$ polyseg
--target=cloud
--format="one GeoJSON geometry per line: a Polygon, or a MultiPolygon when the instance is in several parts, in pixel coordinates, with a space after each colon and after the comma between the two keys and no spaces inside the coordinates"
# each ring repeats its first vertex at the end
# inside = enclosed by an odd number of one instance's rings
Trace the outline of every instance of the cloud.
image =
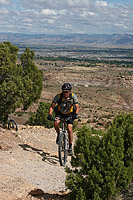
{"type": "Polygon", "coordinates": [[[88,14],[92,16],[96,15],[96,13],[92,12],[88,12],[88,14]]]}
{"type": "Polygon", "coordinates": [[[54,10],[46,9],[42,9],[41,13],[44,15],[56,15],[56,12],[54,10]]]}
{"type": "Polygon", "coordinates": [[[23,19],[22,21],[25,23],[32,23],[33,20],[31,19],[23,19]]]}
{"type": "Polygon", "coordinates": [[[22,5],[28,8],[31,7],[37,8],[42,7],[40,8],[44,7],[46,9],[57,9],[57,10],[63,9],[80,8],[85,8],[89,6],[90,6],[91,2],[91,0],[81,0],[83,1],[79,0],[27,0],[29,1],[25,0],[21,0],[22,5]]]}
{"type": "Polygon", "coordinates": [[[10,1],[0,0],[0,11],[1,27],[3,22],[2,31],[13,31],[20,32],[49,33],[63,34],[70,33],[85,33],[89,34],[98,33],[111,33],[116,32],[121,33],[126,30],[128,32],[133,32],[133,4],[111,4],[106,2],[106,0],[101,1],[99,0],[27,0],[14,0],[9,6],[10,1]]]}
{"type": "Polygon", "coordinates": [[[96,1],[95,5],[97,6],[104,7],[108,5],[107,2],[103,1],[96,1]]]}
{"type": "Polygon", "coordinates": [[[93,12],[91,12],[87,10],[86,11],[82,11],[79,15],[80,17],[88,19],[87,18],[94,16],[98,15],[97,14],[93,12]]]}
{"type": "Polygon", "coordinates": [[[1,9],[0,10],[0,15],[8,15],[9,13],[7,9],[5,8],[1,9]]]}
{"type": "Polygon", "coordinates": [[[70,7],[76,7],[77,9],[77,7],[81,8],[85,8],[89,6],[90,6],[91,1],[87,0],[81,0],[83,1],[79,0],[66,0],[66,4],[70,7]]]}
{"type": "Polygon", "coordinates": [[[0,0],[0,4],[9,5],[10,4],[10,0],[0,0]]]}

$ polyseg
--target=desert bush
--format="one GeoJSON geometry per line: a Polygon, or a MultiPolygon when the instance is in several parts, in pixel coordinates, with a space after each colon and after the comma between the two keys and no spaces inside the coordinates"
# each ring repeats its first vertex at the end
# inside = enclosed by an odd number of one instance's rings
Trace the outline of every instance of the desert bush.
{"type": "MultiPolygon", "coordinates": [[[[53,126],[53,122],[52,122],[48,120],[47,119],[50,105],[51,105],[50,103],[40,102],[40,104],[38,108],[36,113],[32,113],[30,116],[28,122],[27,120],[27,124],[32,125],[30,126],[37,125],[44,126],[46,128],[52,128],[53,126]]],[[[54,113],[53,116],[54,118],[54,113]]]]}
{"type": "Polygon", "coordinates": [[[98,122],[97,125],[103,126],[104,125],[103,122],[98,122]]]}
{"type": "Polygon", "coordinates": [[[93,117],[93,122],[96,123],[98,121],[94,118],[93,117]]]}
{"type": "Polygon", "coordinates": [[[90,123],[92,121],[89,119],[88,118],[87,123],[90,123]]]}
{"type": "Polygon", "coordinates": [[[73,131],[77,131],[77,126],[78,122],[76,121],[74,121],[73,124],[73,131]]]}
{"type": "Polygon", "coordinates": [[[109,129],[109,135],[112,131],[113,133],[114,131],[115,135],[120,134],[121,136],[124,140],[124,157],[123,162],[124,160],[124,166],[126,166],[127,167],[132,165],[133,163],[132,164],[133,156],[133,115],[131,114],[121,114],[117,116],[116,116],[112,124],[109,129]]]}
{"type": "Polygon", "coordinates": [[[133,153],[133,115],[129,114],[117,115],[111,125],[105,133],[100,137],[99,131],[94,129],[90,129],[86,126],[82,127],[77,134],[77,139],[75,143],[74,150],[74,155],[71,160],[72,169],[66,168],[67,175],[66,180],[66,185],[71,191],[70,199],[77,200],[79,199],[84,200],[108,200],[119,193],[120,191],[129,186],[133,175],[133,165],[132,161],[133,153]]]}

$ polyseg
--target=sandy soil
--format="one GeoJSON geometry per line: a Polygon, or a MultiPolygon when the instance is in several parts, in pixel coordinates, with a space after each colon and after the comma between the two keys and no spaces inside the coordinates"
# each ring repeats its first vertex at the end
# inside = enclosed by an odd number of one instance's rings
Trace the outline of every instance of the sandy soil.
{"type": "MultiPolygon", "coordinates": [[[[42,127],[34,127],[19,125],[19,132],[6,130],[0,128],[0,200],[16,200],[21,199],[25,200],[30,199],[37,199],[39,194],[41,194],[41,199],[66,199],[68,195],[64,195],[69,192],[65,186],[65,182],[66,174],[64,167],[61,167],[58,160],[57,150],[57,146],[55,142],[56,138],[56,134],[54,129],[46,129],[42,127]]],[[[70,166],[70,157],[68,157],[67,165],[70,166]]]]}

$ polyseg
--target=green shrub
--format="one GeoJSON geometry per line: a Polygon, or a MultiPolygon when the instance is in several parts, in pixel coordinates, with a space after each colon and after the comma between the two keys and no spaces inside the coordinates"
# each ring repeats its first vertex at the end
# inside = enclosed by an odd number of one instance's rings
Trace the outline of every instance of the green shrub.
{"type": "Polygon", "coordinates": [[[90,123],[92,121],[89,119],[88,118],[87,123],[90,123]]]}
{"type": "Polygon", "coordinates": [[[112,124],[112,126],[110,126],[109,133],[113,131],[114,131],[114,132],[116,136],[119,132],[121,136],[124,140],[124,160],[123,158],[124,164],[127,168],[128,167],[132,165],[133,157],[133,115],[131,114],[121,114],[117,116],[116,116],[112,124]],[[117,130],[117,134],[116,132],[117,130]]]}
{"type": "Polygon", "coordinates": [[[9,42],[3,42],[5,43],[0,43],[0,119],[1,119],[5,116],[3,115],[14,113],[16,109],[20,107],[24,109],[25,110],[27,110],[29,106],[36,102],[40,97],[43,85],[42,86],[43,74],[41,70],[37,68],[36,64],[34,62],[34,52],[27,48],[25,50],[23,54],[21,55],[20,60],[20,64],[17,64],[17,59],[19,48],[13,45],[9,42]]]}
{"type": "Polygon", "coordinates": [[[77,131],[77,126],[78,122],[77,121],[73,121],[73,131],[77,131]]]}
{"type": "Polygon", "coordinates": [[[133,152],[133,115],[129,114],[124,114],[116,116],[116,117],[111,125],[106,132],[101,138],[98,130],[90,129],[86,126],[82,127],[77,134],[77,139],[75,143],[74,150],[74,155],[71,161],[72,168],[66,168],[67,174],[66,181],[66,185],[71,191],[71,200],[78,200],[79,198],[85,200],[108,200],[117,194],[125,188],[128,187],[133,175],[133,165],[132,160],[133,152]]]}
{"type": "Polygon", "coordinates": [[[79,117],[78,122],[81,122],[81,119],[79,117]]]}
{"type": "Polygon", "coordinates": [[[93,117],[93,122],[96,123],[98,121],[94,118],[93,117]]]}
{"type": "Polygon", "coordinates": [[[40,104],[38,108],[36,113],[31,114],[27,123],[32,126],[34,125],[38,125],[43,126],[46,128],[52,128],[53,126],[53,122],[52,122],[48,120],[47,119],[50,105],[51,105],[50,103],[40,102],[40,104]]]}

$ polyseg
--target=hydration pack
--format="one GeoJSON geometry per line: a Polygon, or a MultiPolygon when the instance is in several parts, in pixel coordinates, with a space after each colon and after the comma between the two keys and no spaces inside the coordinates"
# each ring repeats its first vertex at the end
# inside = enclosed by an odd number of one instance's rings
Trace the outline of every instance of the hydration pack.
{"type": "Polygon", "coordinates": [[[73,94],[74,95],[73,93],[70,93],[68,99],[66,99],[63,97],[63,93],[59,93],[61,94],[57,94],[59,95],[59,99],[57,103],[58,103],[58,109],[61,113],[66,114],[70,113],[71,112],[75,112],[76,110],[74,104],[73,94]]]}

